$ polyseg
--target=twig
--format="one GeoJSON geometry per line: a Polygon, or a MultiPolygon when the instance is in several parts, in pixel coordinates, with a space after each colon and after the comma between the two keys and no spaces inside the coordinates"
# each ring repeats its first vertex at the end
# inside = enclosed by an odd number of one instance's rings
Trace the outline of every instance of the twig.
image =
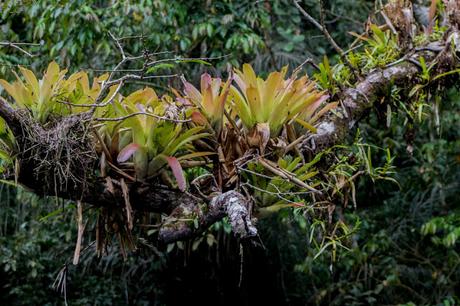
{"type": "Polygon", "coordinates": [[[273,192],[271,192],[265,189],[260,188],[251,184],[247,182],[246,182],[242,184],[241,187],[248,186],[254,190],[256,190],[265,193],[269,194],[274,195],[279,198],[279,199],[287,202],[292,204],[297,203],[293,201],[284,197],[279,193],[273,192]]]}
{"type": "Polygon", "coordinates": [[[337,14],[332,11],[328,10],[327,11],[329,14],[339,18],[340,19],[344,19],[352,23],[353,23],[358,26],[363,26],[363,22],[361,22],[358,20],[353,19],[353,18],[337,14]]]}
{"type": "Polygon", "coordinates": [[[271,172],[277,175],[290,181],[298,186],[306,189],[311,191],[312,192],[317,193],[321,193],[320,191],[310,186],[304,182],[300,180],[292,173],[281,168],[277,165],[271,165],[269,160],[267,160],[263,158],[259,158],[259,163],[265,168],[271,172]]]}
{"type": "MultiPolygon", "coordinates": [[[[119,168],[109,161],[107,161],[108,165],[116,172],[125,178],[126,178],[131,181],[134,182],[136,181],[136,178],[132,176],[131,176],[119,168]]],[[[112,182],[117,182],[114,180],[112,180],[112,182]]]]}
{"type": "Polygon", "coordinates": [[[293,73],[291,74],[295,75],[305,64],[309,64],[315,69],[318,71],[320,71],[320,69],[318,65],[312,60],[314,59],[308,58],[307,59],[294,69],[293,73]]]}
{"type": "Polygon", "coordinates": [[[29,46],[40,46],[40,44],[32,43],[15,43],[4,41],[2,42],[0,42],[0,46],[5,46],[14,48],[20,51],[30,57],[34,57],[34,55],[30,53],[21,47],[19,47],[24,45],[29,46]]]}
{"type": "Polygon", "coordinates": [[[115,36],[109,31],[108,33],[110,37],[114,40],[122,56],[122,59],[125,59],[126,57],[123,47],[122,48],[121,44],[117,38],[115,38],[115,36]]]}
{"type": "Polygon", "coordinates": [[[103,121],[101,122],[110,121],[122,121],[129,118],[139,115],[144,115],[153,117],[162,120],[169,121],[177,123],[182,123],[189,122],[192,120],[190,119],[174,119],[150,113],[144,112],[136,112],[125,116],[113,118],[105,118],[101,117],[92,119],[95,121],[103,121]]]}
{"type": "MultiPolygon", "coordinates": [[[[149,53],[148,51],[144,51],[142,55],[134,56],[129,56],[124,49],[121,40],[129,38],[137,38],[135,36],[116,38],[110,31],[108,34],[115,43],[121,55],[121,59],[112,70],[104,70],[110,72],[109,77],[101,83],[101,87],[94,104],[99,104],[103,98],[103,94],[113,85],[131,81],[142,81],[152,79],[177,77],[177,74],[161,75],[145,76],[147,69],[158,64],[163,63],[181,61],[206,60],[211,60],[224,58],[230,55],[225,55],[217,57],[189,58],[174,57],[157,60],[151,60],[151,56],[169,53],[173,53],[170,51],[165,51],[153,53],[149,53]],[[121,69],[124,64],[128,62],[134,61],[144,59],[143,67],[139,69],[121,69]],[[119,72],[133,72],[116,79],[114,79],[114,75],[119,72]]],[[[94,107],[89,112],[94,112],[96,106],[90,105],[94,107]]],[[[143,39],[143,36],[139,37],[143,39]]]]}
{"type": "Polygon", "coordinates": [[[356,71],[355,67],[351,64],[346,56],[345,52],[339,46],[332,37],[328,31],[324,24],[324,15],[323,2],[324,1],[320,0],[320,20],[321,24],[317,21],[301,7],[298,0],[293,0],[294,5],[296,6],[305,18],[322,32],[325,37],[332,46],[340,56],[345,63],[351,70],[353,74],[357,77],[359,75],[356,71]]]}
{"type": "Polygon", "coordinates": [[[63,101],[57,100],[58,103],[60,103],[71,106],[78,107],[104,107],[112,103],[116,96],[119,92],[123,84],[123,82],[120,82],[117,88],[110,98],[106,101],[107,102],[96,104],[98,103],[92,103],[86,104],[82,103],[82,104],[67,102],[68,101],[63,101]]]}
{"type": "Polygon", "coordinates": [[[347,54],[363,46],[363,44],[359,44],[357,45],[352,47],[345,51],[344,54],[347,54]]]}
{"type": "Polygon", "coordinates": [[[393,33],[395,35],[399,34],[398,33],[395,28],[393,24],[389,18],[388,17],[382,9],[380,12],[380,13],[383,17],[386,23],[393,33]]]}
{"type": "Polygon", "coordinates": [[[133,229],[133,221],[132,217],[133,213],[132,207],[130,202],[129,193],[129,189],[123,178],[120,179],[122,180],[120,180],[122,192],[125,203],[126,216],[127,216],[128,229],[131,230],[133,229]]]}
{"type": "Polygon", "coordinates": [[[310,136],[312,135],[304,134],[302,135],[292,142],[287,146],[286,147],[284,151],[286,153],[293,149],[295,147],[301,142],[308,137],[312,137],[310,136]]]}
{"type": "Polygon", "coordinates": [[[118,79],[110,81],[106,81],[104,84],[107,86],[111,86],[117,84],[121,82],[124,82],[132,80],[144,80],[160,78],[173,78],[178,76],[178,74],[161,75],[147,76],[131,74],[128,74],[118,79]]]}
{"type": "MultiPolygon", "coordinates": [[[[117,38],[110,32],[109,31],[109,36],[114,40],[121,54],[122,58],[121,60],[110,73],[109,76],[106,81],[103,81],[98,95],[94,102],[98,105],[103,96],[103,93],[113,84],[122,82],[125,81],[121,79],[116,82],[111,82],[112,79],[114,75],[119,69],[119,68],[127,62],[141,59],[145,57],[145,55],[137,56],[126,56],[126,54],[121,44],[117,38]]],[[[95,108],[94,108],[90,111],[94,112],[95,108]]]]}
{"type": "Polygon", "coordinates": [[[149,67],[162,63],[174,61],[193,61],[202,60],[200,61],[215,60],[225,58],[231,55],[229,54],[225,54],[225,55],[214,57],[210,57],[190,58],[183,58],[181,57],[169,58],[153,61],[146,64],[147,67],[149,67]]]}

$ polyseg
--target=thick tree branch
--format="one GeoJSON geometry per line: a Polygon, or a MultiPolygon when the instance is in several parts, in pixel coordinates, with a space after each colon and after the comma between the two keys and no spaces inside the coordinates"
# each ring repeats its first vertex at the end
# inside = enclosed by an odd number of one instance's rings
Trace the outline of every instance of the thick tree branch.
{"type": "Polygon", "coordinates": [[[312,139],[304,142],[302,147],[309,148],[314,151],[318,151],[332,146],[343,141],[349,134],[352,129],[377,100],[387,96],[389,87],[393,85],[401,85],[409,87],[412,79],[416,76],[419,71],[417,66],[410,62],[406,62],[386,69],[373,72],[362,81],[357,84],[356,88],[348,88],[343,92],[342,105],[335,109],[339,115],[330,115],[318,125],[317,132],[312,139]]]}
{"type": "Polygon", "coordinates": [[[2,117],[12,131],[14,135],[20,135],[21,133],[21,122],[20,117],[15,110],[11,107],[10,103],[2,97],[0,95],[0,117],[2,117]]]}
{"type": "MultiPolygon", "coordinates": [[[[425,51],[413,55],[406,61],[399,64],[382,70],[378,70],[370,74],[362,81],[357,84],[355,88],[347,88],[342,95],[342,105],[336,110],[338,115],[332,114],[323,120],[318,126],[317,132],[312,139],[303,143],[303,147],[315,151],[330,147],[333,145],[341,142],[349,135],[350,131],[359,121],[374,105],[378,101],[383,98],[388,96],[392,86],[399,86],[404,89],[410,88],[417,84],[417,76],[420,72],[417,61],[422,55],[429,64],[437,54],[425,51]]],[[[437,66],[440,67],[439,74],[454,70],[458,67],[451,52],[446,52],[443,57],[440,57],[437,66]]],[[[430,47],[434,49],[439,49],[439,44],[434,44],[430,47]]],[[[444,46],[440,52],[444,52],[444,46]]]]}
{"type": "MultiPolygon", "coordinates": [[[[0,97],[0,116],[4,119],[15,136],[19,149],[15,157],[19,160],[20,166],[18,181],[40,195],[50,195],[84,202],[97,206],[123,209],[126,204],[126,188],[115,172],[104,175],[96,175],[94,170],[99,168],[100,158],[93,145],[99,140],[92,138],[88,118],[92,113],[84,113],[63,118],[56,122],[43,126],[33,121],[29,113],[13,109],[7,101],[0,97]]],[[[439,74],[452,71],[459,68],[458,56],[460,36],[455,22],[460,14],[457,2],[451,1],[454,12],[449,15],[452,26],[441,41],[405,53],[398,62],[381,69],[377,69],[367,74],[353,87],[343,89],[337,96],[342,102],[335,112],[323,118],[318,125],[317,134],[302,143],[301,149],[305,152],[316,152],[343,142],[354,126],[375,104],[391,95],[391,86],[397,86],[402,89],[401,95],[407,99],[409,89],[420,83],[419,75],[420,71],[418,60],[423,57],[433,73],[439,74]]],[[[235,190],[225,191],[216,195],[210,200],[163,186],[156,181],[128,183],[129,202],[135,211],[147,211],[170,214],[160,230],[160,239],[166,243],[189,238],[203,231],[227,215],[234,231],[241,237],[254,236],[257,232],[252,223],[248,200],[235,190]]],[[[441,82],[438,86],[450,86],[452,83],[441,82]]]]}
{"type": "Polygon", "coordinates": [[[160,230],[160,240],[166,243],[188,239],[200,233],[216,222],[228,215],[233,232],[241,238],[253,237],[257,234],[257,230],[253,224],[248,210],[249,206],[249,201],[242,195],[235,191],[228,191],[228,192],[215,196],[210,202],[208,206],[201,207],[198,205],[190,205],[190,203],[182,203],[171,213],[169,218],[160,230]]]}

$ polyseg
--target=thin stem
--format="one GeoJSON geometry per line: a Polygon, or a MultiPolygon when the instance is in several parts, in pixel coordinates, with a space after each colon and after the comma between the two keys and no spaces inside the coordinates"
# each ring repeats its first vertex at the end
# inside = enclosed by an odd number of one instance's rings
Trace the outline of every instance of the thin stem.
{"type": "Polygon", "coordinates": [[[345,52],[339,46],[332,37],[324,24],[324,13],[323,2],[324,1],[320,0],[320,23],[304,10],[300,5],[298,0],[294,0],[293,3],[299,10],[306,19],[322,32],[325,37],[332,46],[340,56],[341,58],[350,69],[355,76],[359,76],[357,75],[355,67],[351,64],[346,56],[345,52]]]}
{"type": "Polygon", "coordinates": [[[169,121],[177,123],[183,123],[192,121],[189,119],[174,119],[145,112],[136,112],[125,116],[113,118],[105,118],[101,117],[92,119],[95,121],[100,121],[104,122],[111,121],[122,121],[138,115],[144,115],[156,118],[162,120],[169,121]]]}
{"type": "Polygon", "coordinates": [[[29,45],[34,46],[39,45],[41,44],[25,43],[15,43],[9,42],[3,41],[5,42],[0,42],[0,46],[5,46],[14,48],[25,54],[30,57],[34,57],[35,56],[21,47],[19,46],[24,45],[29,45]]]}

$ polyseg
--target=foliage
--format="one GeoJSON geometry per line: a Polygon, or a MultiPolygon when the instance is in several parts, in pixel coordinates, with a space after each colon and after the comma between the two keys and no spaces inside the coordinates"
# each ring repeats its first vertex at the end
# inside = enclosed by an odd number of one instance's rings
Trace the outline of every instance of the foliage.
{"type": "MultiPolygon", "coordinates": [[[[272,176],[260,163],[250,163],[245,171],[246,180],[245,184],[252,188],[252,193],[258,205],[260,206],[259,213],[273,213],[283,208],[304,206],[305,198],[301,196],[306,194],[304,191],[296,192],[296,187],[300,187],[295,182],[287,180],[278,176],[272,176]]],[[[299,181],[306,184],[319,173],[313,166],[320,160],[319,156],[310,163],[302,164],[300,157],[294,158],[287,156],[283,159],[279,158],[278,165],[280,170],[287,173],[290,173],[299,181]]],[[[316,183],[311,183],[310,186],[314,187],[316,183]]]]}
{"type": "Polygon", "coordinates": [[[221,84],[222,82],[220,78],[213,78],[208,74],[204,73],[201,77],[200,92],[190,83],[184,80],[184,90],[186,97],[199,111],[193,111],[191,117],[195,124],[207,126],[216,132],[217,136],[222,132],[225,107],[226,106],[230,83],[233,80],[229,79],[222,87],[221,84]]]}
{"type": "MultiPolygon", "coordinates": [[[[99,145],[99,150],[112,165],[115,160],[123,168],[123,164],[132,158],[137,181],[156,174],[168,162],[183,190],[184,187],[182,170],[174,155],[180,151],[184,152],[193,141],[209,136],[209,133],[201,133],[202,125],[206,125],[219,135],[223,128],[224,111],[228,104],[232,111],[234,121],[240,120],[245,128],[241,133],[247,133],[247,141],[250,146],[257,146],[260,142],[260,135],[252,135],[254,129],[267,125],[267,131],[261,130],[265,135],[265,145],[269,138],[276,138],[283,127],[294,121],[314,132],[314,122],[337,103],[331,103],[318,112],[321,105],[329,97],[315,89],[316,84],[308,79],[307,75],[297,80],[295,74],[286,81],[287,66],[280,72],[272,72],[265,81],[257,76],[251,66],[246,63],[243,67],[243,72],[236,70],[236,74],[222,85],[220,78],[213,78],[208,74],[204,74],[201,79],[201,93],[191,84],[184,81],[186,97],[178,97],[178,102],[167,96],[159,99],[155,91],[149,87],[136,91],[125,97],[118,93],[118,85],[112,85],[104,99],[99,98],[106,92],[102,82],[110,81],[108,74],[94,79],[93,86],[89,87],[88,75],[84,72],[78,72],[65,79],[66,70],[61,71],[56,63],[51,62],[42,80],[38,81],[33,72],[20,66],[25,82],[16,74],[17,80],[11,84],[4,80],[0,80],[2,86],[14,100],[13,107],[29,110],[34,118],[43,125],[52,120],[50,116],[60,117],[85,111],[97,121],[103,121],[98,125],[99,139],[103,140],[99,145]],[[185,125],[187,113],[198,126],[192,127],[185,125]],[[230,84],[234,79],[239,89],[230,84]],[[192,109],[187,101],[192,102],[192,109]]],[[[202,157],[213,153],[192,151],[188,157],[202,157]]],[[[9,136],[5,133],[5,144],[9,136]]]]}
{"type": "MultiPolygon", "coordinates": [[[[370,24],[369,34],[359,34],[352,32],[349,33],[358,38],[358,42],[363,41],[363,48],[358,51],[350,51],[346,56],[353,68],[365,73],[377,68],[383,68],[387,65],[397,60],[400,52],[396,35],[392,34],[389,30],[383,31],[375,24],[370,24]]],[[[328,58],[324,55],[323,62],[318,65],[319,71],[313,75],[323,89],[326,89],[333,94],[337,92],[339,86],[351,86],[353,77],[350,67],[344,64],[341,60],[335,65],[331,65],[328,58]]]]}
{"type": "MultiPolygon", "coordinates": [[[[175,124],[175,122],[162,120],[168,106],[165,102],[169,97],[163,97],[163,100],[158,99],[156,94],[150,87],[134,92],[120,102],[115,102],[113,105],[114,112],[106,118],[116,117],[125,117],[139,112],[144,113],[139,115],[130,117],[120,122],[116,122],[112,124],[110,133],[112,138],[102,137],[111,140],[105,145],[110,148],[114,148],[111,153],[117,156],[117,162],[123,163],[133,156],[134,166],[137,178],[141,180],[158,172],[159,169],[166,164],[167,160],[173,156],[194,140],[207,136],[205,133],[200,133],[201,127],[191,128],[185,132],[182,123],[175,124]]],[[[102,127],[100,131],[104,131],[107,127],[102,127]]],[[[169,107],[174,107],[174,102],[170,102],[173,104],[169,107]]],[[[110,114],[110,110],[106,114],[110,114]]]]}
{"type": "Polygon", "coordinates": [[[390,63],[396,60],[400,52],[396,35],[392,34],[390,30],[382,31],[376,24],[371,24],[370,27],[371,32],[370,37],[366,37],[359,35],[355,35],[361,40],[365,41],[366,45],[363,53],[357,53],[351,52],[349,56],[350,62],[361,68],[365,71],[368,71],[379,66],[381,68],[390,63]]]}
{"type": "MultiPolygon", "coordinates": [[[[80,266],[73,266],[70,262],[75,243],[74,239],[77,229],[74,220],[74,205],[67,203],[57,210],[55,201],[47,199],[43,201],[25,191],[3,185],[1,192],[1,205],[0,216],[2,221],[0,229],[0,290],[5,305],[28,305],[32,304],[53,305],[64,303],[62,291],[53,289],[59,271],[67,266],[67,302],[72,305],[84,305],[91,304],[104,305],[125,304],[127,297],[119,293],[129,287],[129,300],[141,304],[145,304],[162,291],[151,276],[158,274],[165,261],[155,249],[147,247],[137,254],[132,254],[126,263],[114,245],[110,255],[100,258],[96,256],[94,250],[90,249],[83,254],[80,266]],[[101,281],[109,274],[113,275],[111,281],[101,281]],[[151,282],[149,286],[144,281],[151,282]],[[23,205],[16,205],[17,201],[23,205]]],[[[83,241],[91,241],[94,237],[86,235],[83,241]]]]}
{"type": "Polygon", "coordinates": [[[313,115],[321,105],[322,102],[326,100],[328,96],[316,90],[314,82],[309,81],[307,76],[297,79],[295,74],[286,80],[287,67],[285,67],[279,72],[274,72],[270,73],[266,80],[257,77],[253,69],[249,64],[245,64],[242,71],[236,69],[235,81],[239,88],[231,87],[231,94],[233,98],[235,110],[247,130],[251,130],[257,124],[268,124],[271,137],[276,137],[280,132],[283,125],[293,120],[297,120],[314,131],[313,124],[320,115],[313,117],[313,115]]]}
{"type": "MultiPolygon", "coordinates": [[[[121,164],[134,155],[134,167],[138,180],[154,174],[172,158],[175,153],[194,140],[208,135],[200,132],[200,127],[192,128],[183,133],[182,124],[175,124],[173,117],[178,115],[172,115],[171,121],[165,120],[165,113],[169,110],[175,108],[174,103],[167,95],[160,100],[153,89],[147,88],[135,92],[126,97],[122,97],[117,92],[118,85],[111,86],[105,98],[96,105],[97,101],[104,92],[101,83],[107,80],[108,74],[94,79],[92,87],[89,86],[88,75],[83,71],[72,74],[69,78],[65,79],[66,70],[61,71],[56,63],[51,62],[42,80],[38,81],[33,72],[20,66],[25,82],[16,74],[17,80],[11,84],[4,80],[0,80],[2,86],[14,100],[13,107],[30,110],[33,118],[42,124],[52,121],[50,115],[61,117],[66,115],[75,114],[97,108],[93,113],[96,119],[109,122],[99,127],[100,138],[108,141],[102,143],[101,153],[105,154],[110,147],[111,151],[106,157],[111,161],[116,159],[121,164]]],[[[11,151],[13,148],[10,134],[5,130],[2,139],[3,144],[11,151]]]]}
{"type": "MultiPolygon", "coordinates": [[[[86,67],[93,69],[105,69],[114,63],[113,45],[107,31],[113,31],[116,37],[130,37],[144,35],[144,40],[126,39],[124,43],[130,54],[139,54],[145,49],[151,50],[168,51],[184,57],[222,57],[212,61],[217,67],[223,68],[228,61],[235,66],[242,62],[255,59],[257,70],[263,71],[270,67],[280,68],[285,65],[297,66],[302,62],[306,51],[308,56],[324,55],[330,47],[322,40],[317,38],[317,30],[307,26],[296,9],[288,0],[272,0],[264,2],[213,1],[205,2],[199,0],[172,3],[166,0],[155,1],[147,0],[135,3],[98,1],[44,1],[36,2],[8,0],[0,3],[0,19],[2,40],[39,43],[30,51],[41,56],[30,60],[18,51],[0,47],[0,73],[10,75],[11,65],[19,64],[31,66],[37,71],[53,58],[62,66],[75,68],[86,67]]],[[[345,32],[352,30],[357,31],[362,27],[357,20],[363,21],[371,5],[371,2],[361,1],[354,3],[344,0],[331,2],[329,9],[333,16],[349,16],[350,12],[355,13],[355,18],[336,17],[332,24],[336,29],[333,34],[339,43],[344,44],[351,39],[345,32]]],[[[304,1],[311,11],[319,12],[315,0],[304,1]]],[[[189,68],[181,66],[179,71],[189,68]]]]}
{"type": "Polygon", "coordinates": [[[16,81],[10,84],[5,80],[0,80],[0,84],[14,100],[17,108],[27,108],[38,122],[45,123],[50,115],[55,114],[63,115],[69,113],[70,107],[64,104],[65,102],[73,104],[86,104],[90,101],[94,101],[96,95],[98,95],[100,90],[100,82],[105,79],[107,75],[94,80],[92,88],[89,86],[88,75],[84,72],[74,73],[67,79],[65,79],[66,70],[61,70],[55,62],[51,62],[48,67],[42,79],[39,81],[32,71],[23,67],[19,67],[25,82],[16,74],[16,81]]]}
{"type": "Polygon", "coordinates": [[[427,236],[431,236],[431,239],[434,245],[442,245],[447,248],[455,247],[457,241],[460,236],[459,216],[456,214],[448,216],[436,217],[432,219],[428,222],[423,225],[421,229],[422,235],[427,236]]]}
{"type": "MultiPolygon", "coordinates": [[[[13,79],[11,64],[22,64],[21,74],[9,88],[19,107],[27,108],[44,126],[58,117],[89,111],[99,95],[100,84],[107,76],[96,77],[91,88],[86,71],[67,77],[53,64],[40,82],[47,85],[47,75],[63,76],[50,96],[30,70],[38,71],[52,59],[67,67],[107,68],[115,62],[107,29],[121,37],[143,34],[143,39],[122,39],[130,54],[139,54],[146,50],[167,50],[185,57],[225,56],[212,61],[211,75],[220,75],[226,63],[251,62],[258,74],[245,66],[223,85],[221,79],[205,74],[199,91],[192,88],[193,76],[185,83],[184,98],[175,89],[176,101],[166,95],[160,98],[150,87],[114,95],[116,88],[111,88],[102,103],[113,97],[112,104],[95,109],[93,116],[100,139],[95,139],[102,166],[96,172],[102,176],[119,171],[135,180],[144,180],[169,164],[180,188],[185,189],[180,163],[196,158],[204,159],[205,167],[185,171],[189,180],[215,170],[207,157],[220,154],[218,146],[202,146],[196,139],[212,145],[222,130],[243,126],[242,132],[270,129],[271,165],[278,165],[284,174],[293,173],[306,187],[281,177],[256,160],[237,170],[243,171],[241,184],[251,192],[257,202],[259,214],[278,212],[260,223],[262,248],[248,247],[230,237],[228,223],[222,222],[193,242],[167,246],[144,244],[123,263],[114,244],[109,255],[97,260],[92,249],[83,256],[81,265],[68,271],[68,299],[73,304],[136,304],[159,303],[181,296],[187,302],[205,287],[210,297],[236,296],[222,287],[232,281],[230,288],[248,295],[255,285],[272,283],[273,291],[265,287],[254,301],[274,303],[276,293],[283,297],[279,303],[336,305],[391,304],[458,304],[458,290],[458,189],[458,95],[431,97],[429,83],[437,78],[421,58],[421,86],[412,89],[413,102],[401,101],[398,88],[393,87],[385,118],[376,117],[361,126],[361,133],[350,147],[339,147],[303,162],[293,149],[287,153],[282,149],[298,137],[287,137],[283,130],[288,123],[314,131],[314,123],[323,111],[300,99],[295,114],[281,103],[282,112],[275,114],[277,103],[264,97],[289,87],[282,87],[287,70],[269,73],[287,64],[294,68],[304,61],[305,54],[317,58],[327,53],[329,47],[323,39],[318,40],[289,1],[260,1],[245,3],[230,1],[186,2],[144,1],[134,4],[78,1],[64,2],[41,1],[22,6],[11,0],[1,4],[0,34],[7,40],[41,42],[30,49],[39,56],[30,61],[17,50],[0,47],[2,78],[13,79]],[[309,204],[311,192],[306,186],[325,190],[325,203],[333,198],[343,200],[344,207],[324,203],[313,208],[309,204]],[[405,143],[404,134],[413,128],[418,132],[416,143],[405,143]],[[247,87],[253,87],[260,99],[249,99],[247,87]],[[267,84],[276,78],[280,85],[273,91],[267,84]],[[322,160],[334,160],[332,167],[324,168],[322,160]],[[235,93],[242,96],[240,104],[234,102],[235,93]],[[408,147],[415,148],[412,156],[405,151],[408,147]],[[244,89],[234,80],[242,78],[244,89]],[[346,205],[349,197],[355,205],[346,205]],[[165,257],[170,263],[162,267],[165,257]],[[365,174],[366,179],[354,180],[365,174]]],[[[7,304],[58,304],[61,296],[42,285],[52,283],[58,271],[73,251],[76,230],[71,212],[64,207],[56,211],[53,198],[38,202],[26,193],[11,194],[2,192],[0,215],[0,248],[1,290],[7,304]]],[[[399,55],[395,35],[372,26],[368,36],[358,35],[365,49],[348,53],[348,59],[355,66],[367,71],[393,63],[399,55]]],[[[361,13],[373,4],[369,1],[333,1],[326,4],[327,22],[339,44],[344,45],[348,32],[360,29],[356,22],[368,14],[361,13]]],[[[335,94],[340,86],[352,84],[353,77],[347,66],[331,57],[325,57],[315,78],[321,87],[335,94]]],[[[11,166],[14,141],[2,120],[0,131],[2,165],[11,166]]],[[[172,65],[158,65],[148,72],[166,71],[195,72],[202,67],[179,60],[172,65]]],[[[445,29],[436,26],[432,36],[415,38],[417,45],[443,36],[445,29]]],[[[307,97],[311,93],[308,89],[314,82],[301,78],[295,81],[307,97]]],[[[304,5],[314,16],[319,11],[315,1],[304,1],[304,5]]],[[[154,241],[154,228],[142,233],[154,241]]],[[[327,111],[336,104],[328,103],[322,110],[327,111]]],[[[322,93],[314,88],[317,102],[322,93]]],[[[227,158],[233,164],[235,155],[227,158]]],[[[89,234],[85,242],[94,240],[89,234]]]]}
{"type": "MultiPolygon", "coordinates": [[[[388,145],[394,153],[397,170],[396,178],[399,184],[374,184],[369,181],[360,181],[356,187],[357,211],[349,207],[338,211],[334,217],[341,218],[351,230],[359,219],[359,228],[346,239],[335,242],[351,250],[330,247],[322,251],[321,245],[315,246],[314,240],[322,241],[324,232],[319,231],[308,246],[304,241],[311,238],[312,229],[323,226],[329,228],[326,222],[304,217],[302,213],[293,214],[286,210],[274,217],[264,229],[264,244],[270,250],[268,258],[281,256],[281,271],[296,271],[279,275],[288,290],[288,299],[294,304],[307,300],[312,304],[325,305],[378,305],[385,303],[408,305],[454,305],[458,303],[459,261],[459,243],[456,239],[458,230],[459,202],[457,198],[460,169],[457,157],[460,143],[458,131],[453,123],[458,121],[459,98],[456,90],[445,97],[441,115],[441,136],[433,137],[435,125],[433,112],[419,127],[413,157],[407,153],[404,138],[405,130],[394,121],[388,129],[381,129],[374,118],[361,126],[361,136],[369,142],[388,145]],[[296,259],[303,256],[305,260],[295,263],[296,259]]],[[[401,110],[395,115],[395,120],[403,120],[405,111],[401,110]]]]}

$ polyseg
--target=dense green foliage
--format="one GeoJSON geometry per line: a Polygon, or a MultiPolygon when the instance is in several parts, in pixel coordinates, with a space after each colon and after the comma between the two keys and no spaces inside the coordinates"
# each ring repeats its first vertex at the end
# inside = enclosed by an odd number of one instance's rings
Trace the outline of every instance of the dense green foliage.
{"type": "MultiPolygon", "coordinates": [[[[334,265],[330,267],[331,253],[327,252],[318,259],[313,260],[316,251],[308,247],[305,261],[285,269],[293,269],[298,272],[297,284],[305,284],[305,288],[292,284],[297,294],[303,294],[313,302],[332,305],[405,304],[411,302],[417,305],[456,305],[458,301],[460,271],[459,242],[459,207],[458,193],[460,177],[458,155],[460,147],[459,132],[455,124],[459,119],[460,101],[457,91],[453,91],[445,100],[441,114],[442,134],[436,135],[434,120],[429,120],[417,128],[417,135],[414,154],[410,156],[406,151],[403,129],[394,125],[388,130],[384,130],[372,119],[366,124],[361,124],[361,130],[366,132],[366,140],[380,146],[387,145],[395,152],[397,169],[397,179],[401,188],[391,184],[381,184],[373,185],[369,182],[362,181],[358,189],[358,211],[344,211],[348,223],[360,219],[360,229],[352,236],[352,252],[341,252],[334,265]]],[[[295,239],[296,235],[288,235],[280,240],[275,233],[286,231],[283,229],[274,229],[274,243],[284,242],[280,249],[291,249],[293,245],[301,245],[301,241],[295,239]]],[[[282,262],[291,262],[299,253],[292,254],[281,252],[282,262]]],[[[288,225],[293,232],[299,229],[288,225]]]]}
{"type": "MultiPolygon", "coordinates": [[[[226,63],[230,63],[236,66],[248,60],[254,61],[257,70],[275,66],[276,70],[287,64],[300,65],[306,56],[316,56],[325,54],[330,48],[320,35],[302,20],[299,12],[289,1],[281,0],[262,2],[214,1],[184,1],[148,0],[133,4],[121,1],[115,3],[103,1],[39,1],[24,6],[13,0],[1,3],[1,39],[40,43],[32,49],[34,54],[40,54],[39,58],[27,59],[23,54],[2,48],[0,52],[0,60],[2,64],[23,64],[43,68],[52,58],[65,67],[99,69],[106,69],[117,61],[116,52],[107,31],[112,31],[116,37],[128,37],[125,44],[129,53],[137,54],[144,49],[154,51],[170,51],[173,56],[192,57],[218,57],[213,63],[216,67],[225,69],[226,63]],[[130,37],[143,35],[144,39],[130,37]]],[[[332,25],[338,29],[334,33],[339,43],[349,42],[352,38],[346,35],[346,31],[358,31],[371,4],[364,1],[355,4],[341,0],[332,2],[329,11],[332,25]],[[349,18],[350,11],[354,14],[355,18],[349,18]]],[[[307,7],[317,13],[318,9],[315,1],[307,1],[307,7]]],[[[3,66],[1,72],[5,73],[10,70],[8,66],[3,66]]],[[[180,67],[180,72],[184,72],[184,67],[180,67]]]]}
{"type": "MultiPolygon", "coordinates": [[[[393,113],[390,127],[386,128],[386,118],[377,114],[360,125],[362,141],[390,150],[395,159],[397,185],[391,182],[372,182],[370,178],[360,180],[357,186],[357,209],[350,204],[341,211],[347,224],[358,227],[349,236],[323,251],[322,245],[315,245],[315,226],[328,226],[305,217],[302,210],[284,210],[278,215],[260,223],[262,246],[245,245],[242,256],[238,242],[227,233],[225,223],[220,223],[198,243],[194,242],[163,246],[147,241],[125,262],[114,246],[110,255],[98,259],[92,249],[84,253],[81,264],[76,267],[69,264],[75,243],[76,227],[73,206],[57,204],[55,199],[40,200],[25,191],[2,185],[0,207],[0,292],[7,305],[61,304],[63,296],[53,290],[52,285],[62,267],[67,264],[67,299],[70,305],[176,304],[195,301],[206,304],[258,303],[344,305],[392,304],[423,305],[455,305],[460,303],[460,204],[458,196],[460,177],[460,131],[460,93],[453,91],[443,97],[438,110],[425,109],[429,118],[412,126],[416,134],[413,155],[408,154],[403,110],[393,113]]],[[[118,54],[107,34],[108,29],[119,37],[144,34],[144,40],[130,39],[126,44],[130,52],[137,53],[143,49],[173,52],[171,56],[192,57],[225,57],[210,61],[218,72],[225,70],[227,61],[236,66],[249,60],[261,74],[285,64],[298,65],[308,56],[320,59],[331,51],[324,38],[307,24],[289,1],[159,1],[142,1],[137,4],[77,1],[40,1],[26,5],[11,0],[0,4],[0,40],[38,42],[42,45],[28,48],[39,57],[29,59],[16,49],[0,48],[0,73],[9,79],[10,64],[31,65],[30,69],[40,71],[52,59],[65,66],[99,69],[106,69],[118,61],[118,54]]],[[[339,1],[328,1],[328,23],[339,43],[344,45],[352,39],[346,31],[358,31],[373,4],[369,1],[339,1]]],[[[192,78],[202,65],[164,66],[165,72],[189,72],[192,78]]],[[[305,1],[305,7],[317,14],[316,1],[305,1]]],[[[85,238],[86,244],[94,239],[89,232],[85,238]]]]}

